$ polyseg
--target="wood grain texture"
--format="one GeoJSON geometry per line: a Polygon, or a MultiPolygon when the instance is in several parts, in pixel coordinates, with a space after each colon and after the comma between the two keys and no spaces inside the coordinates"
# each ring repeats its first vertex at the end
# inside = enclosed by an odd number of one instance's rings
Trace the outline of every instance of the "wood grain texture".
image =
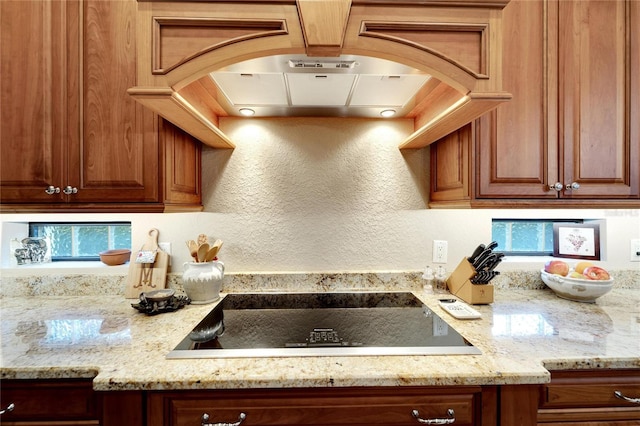
{"type": "Polygon", "coordinates": [[[159,211],[163,173],[161,168],[157,134],[157,116],[137,103],[126,92],[136,81],[136,31],[137,1],[131,0],[114,2],[73,0],[62,2],[40,1],[2,1],[2,80],[1,169],[3,211],[47,211],[53,208],[63,211],[110,211],[123,207],[132,211],[159,211]],[[49,196],[44,191],[49,184],[61,189],[60,194],[49,196]],[[77,194],[63,195],[62,189],[68,185],[78,189],[77,194]]]}
{"type": "Polygon", "coordinates": [[[496,200],[506,207],[535,207],[538,199],[545,202],[538,207],[587,207],[604,206],[638,208],[640,192],[640,118],[639,36],[640,8],[635,1],[606,2],[594,1],[574,1],[562,2],[514,0],[504,9],[504,56],[506,60],[503,74],[504,88],[514,94],[512,101],[478,120],[476,125],[477,184],[472,205],[486,207],[493,206],[490,200],[496,200]],[[576,181],[581,187],[577,190],[562,189],[559,193],[548,188],[556,182],[566,185],[576,181]]]}
{"type": "Polygon", "coordinates": [[[630,397],[637,397],[640,393],[640,370],[577,370],[573,371],[551,371],[551,382],[541,387],[540,409],[538,411],[538,424],[547,426],[569,424],[573,425],[578,424],[582,425],[605,426],[637,425],[640,421],[640,407],[636,404],[629,403],[615,397],[613,392],[617,390],[630,397]]]}
{"type": "Polygon", "coordinates": [[[556,192],[547,190],[547,176],[557,174],[557,132],[555,122],[557,95],[555,88],[555,68],[553,55],[549,53],[555,30],[549,26],[554,16],[544,1],[513,0],[504,11],[503,82],[505,89],[514,94],[511,101],[479,119],[477,125],[478,144],[477,149],[479,172],[477,198],[503,197],[507,196],[557,199],[556,192]]]}
{"type": "Polygon", "coordinates": [[[472,127],[470,124],[431,145],[431,185],[430,202],[437,202],[459,200],[457,201],[470,200],[470,187],[469,158],[472,139],[472,127]]]}
{"type": "Polygon", "coordinates": [[[640,147],[640,139],[631,140],[631,126],[638,126],[638,115],[632,117],[632,99],[638,97],[639,68],[633,69],[633,58],[640,55],[640,50],[633,51],[632,45],[637,46],[640,35],[640,7],[633,1],[605,2],[601,1],[559,2],[559,20],[562,24],[559,30],[559,107],[560,173],[563,183],[578,182],[581,186],[579,190],[562,192],[564,197],[579,198],[606,197],[610,198],[627,197],[639,197],[640,174],[638,162],[632,163],[640,147]]]}
{"type": "MultiPolygon", "coordinates": [[[[449,407],[455,410],[456,424],[467,426],[496,424],[483,422],[483,418],[489,422],[496,417],[487,413],[480,417],[484,395],[481,387],[445,387],[349,388],[279,389],[223,391],[150,392],[148,402],[148,426],[171,424],[177,426],[193,424],[194,419],[199,420],[204,412],[211,416],[210,422],[235,422],[241,411],[247,414],[247,423],[266,425],[345,425],[351,424],[383,425],[408,425],[417,423],[410,413],[416,408],[423,419],[447,418],[446,412],[449,407]]],[[[483,409],[495,413],[495,406],[490,403],[483,409]]],[[[495,402],[490,392],[486,399],[495,402]]]]}
{"type": "Polygon", "coordinates": [[[61,187],[65,173],[65,142],[69,124],[73,126],[75,117],[65,115],[67,104],[77,102],[77,97],[67,96],[68,79],[64,71],[67,59],[66,51],[67,39],[64,26],[67,4],[63,2],[35,1],[1,1],[0,6],[0,41],[1,45],[0,112],[0,162],[1,200],[5,202],[20,198],[32,203],[41,202],[62,202],[63,194],[47,195],[44,189],[50,185],[61,187]]]}
{"type": "Polygon", "coordinates": [[[325,1],[309,0],[296,0],[301,25],[303,30],[307,55],[312,56],[340,56],[351,5],[351,0],[329,0],[325,1]]]}
{"type": "Polygon", "coordinates": [[[153,131],[154,117],[127,95],[127,89],[136,83],[136,46],[135,31],[136,3],[131,1],[107,2],[97,0],[82,2],[79,12],[81,47],[80,55],[82,123],[78,145],[71,147],[70,184],[79,188],[74,200],[78,202],[97,201],[159,201],[159,182],[158,178],[159,158],[158,144],[153,131]]]}
{"type": "Polygon", "coordinates": [[[180,206],[201,206],[201,158],[202,144],[190,135],[163,119],[160,125],[160,141],[163,151],[165,178],[165,185],[164,197],[165,211],[169,208],[174,209],[180,206]]]}

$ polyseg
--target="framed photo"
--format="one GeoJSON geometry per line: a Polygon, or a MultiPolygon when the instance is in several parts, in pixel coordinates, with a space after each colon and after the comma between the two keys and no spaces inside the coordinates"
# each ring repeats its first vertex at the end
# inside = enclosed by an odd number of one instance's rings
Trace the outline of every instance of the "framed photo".
{"type": "Polygon", "coordinates": [[[600,247],[599,224],[559,223],[554,223],[553,228],[553,241],[554,245],[553,256],[558,257],[594,260],[600,260],[600,247]]]}

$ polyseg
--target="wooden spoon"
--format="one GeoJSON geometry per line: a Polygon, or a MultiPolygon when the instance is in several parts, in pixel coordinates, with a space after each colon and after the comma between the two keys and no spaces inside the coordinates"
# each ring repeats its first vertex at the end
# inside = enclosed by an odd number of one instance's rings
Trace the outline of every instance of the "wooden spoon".
{"type": "Polygon", "coordinates": [[[219,250],[219,248],[214,246],[209,249],[209,250],[206,254],[205,258],[205,262],[209,262],[213,260],[217,254],[219,250]]]}
{"type": "Polygon", "coordinates": [[[218,239],[214,242],[213,247],[217,247],[218,252],[221,248],[223,244],[223,241],[219,239],[218,239]]]}
{"type": "Polygon", "coordinates": [[[193,240],[190,240],[186,242],[187,245],[191,256],[193,257],[196,262],[198,261],[197,256],[198,251],[198,247],[197,243],[193,240]]]}
{"type": "Polygon", "coordinates": [[[208,243],[203,243],[198,247],[197,254],[197,261],[200,262],[205,262],[206,255],[210,248],[208,243]]]}

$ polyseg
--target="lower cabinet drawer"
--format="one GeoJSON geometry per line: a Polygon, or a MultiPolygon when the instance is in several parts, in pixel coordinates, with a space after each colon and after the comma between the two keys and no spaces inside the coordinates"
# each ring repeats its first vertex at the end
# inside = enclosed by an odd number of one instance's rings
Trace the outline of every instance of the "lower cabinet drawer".
{"type": "Polygon", "coordinates": [[[78,424],[98,424],[98,411],[96,399],[91,380],[3,380],[1,384],[1,406],[3,410],[12,403],[14,407],[13,410],[5,412],[1,418],[2,425],[25,421],[50,423],[56,421],[74,421],[78,424]]]}
{"type": "Polygon", "coordinates": [[[640,397],[640,370],[581,370],[552,372],[551,382],[542,388],[538,413],[538,421],[539,425],[574,424],[609,425],[640,425],[640,403],[637,402],[640,397]]]}
{"type": "Polygon", "coordinates": [[[240,421],[242,412],[246,417],[241,421],[242,426],[261,425],[281,426],[288,425],[419,425],[417,417],[430,420],[455,418],[455,425],[469,426],[482,423],[474,421],[481,409],[481,387],[474,390],[469,389],[449,392],[442,390],[438,392],[430,388],[417,389],[395,388],[391,390],[382,388],[314,389],[283,389],[240,391],[205,391],[155,392],[149,394],[147,418],[150,426],[186,426],[201,425],[204,413],[210,417],[203,424],[232,424],[240,421]]]}

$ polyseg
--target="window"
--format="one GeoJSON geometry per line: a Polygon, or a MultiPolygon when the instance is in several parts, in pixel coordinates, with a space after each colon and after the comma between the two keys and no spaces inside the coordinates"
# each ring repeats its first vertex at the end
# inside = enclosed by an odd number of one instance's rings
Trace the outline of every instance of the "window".
{"type": "Polygon", "coordinates": [[[131,248],[131,222],[113,222],[109,223],[29,223],[29,237],[48,237],[51,245],[51,261],[88,260],[99,260],[99,253],[104,250],[116,248],[131,248]]]}
{"type": "Polygon", "coordinates": [[[529,256],[541,256],[553,254],[553,223],[564,222],[582,223],[582,220],[524,219],[492,219],[492,239],[498,242],[498,250],[510,255],[529,256]]]}

